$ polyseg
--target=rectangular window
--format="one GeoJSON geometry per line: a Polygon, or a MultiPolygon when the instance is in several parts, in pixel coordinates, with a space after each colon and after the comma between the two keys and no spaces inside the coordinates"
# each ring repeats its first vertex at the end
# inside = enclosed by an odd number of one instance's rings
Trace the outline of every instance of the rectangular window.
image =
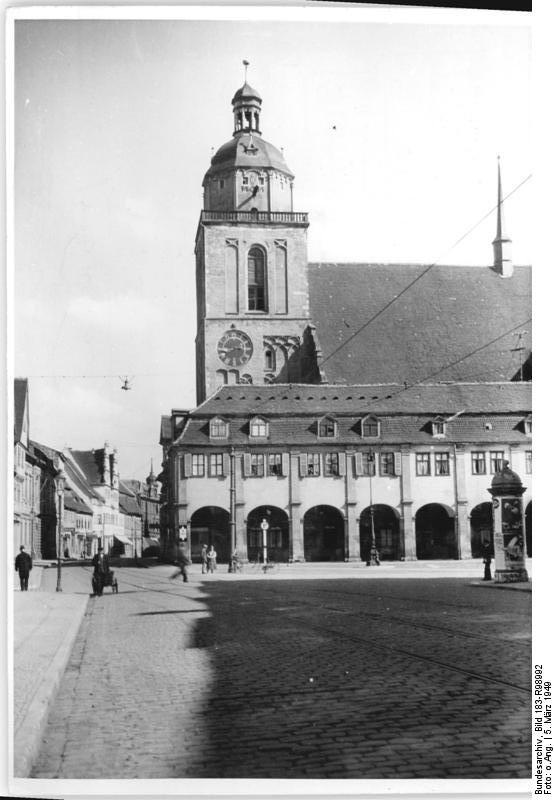
{"type": "Polygon", "coordinates": [[[339,476],[339,453],[326,453],[325,456],[325,476],[339,476]]]}
{"type": "Polygon", "coordinates": [[[448,476],[450,473],[449,453],[435,453],[435,475],[442,476],[448,476]]]}
{"type": "Polygon", "coordinates": [[[320,459],[318,453],[307,453],[307,476],[320,476],[320,459]]]}
{"type": "Polygon", "coordinates": [[[325,438],[335,438],[335,424],[334,420],[327,418],[320,421],[319,426],[319,436],[325,438]]]}
{"type": "Polygon", "coordinates": [[[215,454],[210,454],[209,459],[209,467],[210,477],[216,477],[223,476],[223,453],[217,453],[215,454]]]}
{"type": "Polygon", "coordinates": [[[204,454],[192,454],[192,459],[191,472],[192,476],[197,477],[203,477],[205,468],[204,461],[204,454]]]}
{"type": "Polygon", "coordinates": [[[376,466],[375,457],[374,453],[365,452],[361,454],[362,466],[362,474],[366,476],[375,476],[376,472],[376,466]]]}
{"type": "Polygon", "coordinates": [[[264,473],[264,458],[263,454],[251,454],[251,475],[255,477],[263,477],[264,473]]]}
{"type": "Polygon", "coordinates": [[[227,423],[221,419],[215,418],[210,421],[210,438],[227,438],[227,423]]]}
{"type": "Polygon", "coordinates": [[[251,421],[250,430],[250,435],[253,437],[267,437],[268,433],[268,426],[266,421],[262,419],[255,419],[251,421]]]}
{"type": "Polygon", "coordinates": [[[395,476],[394,465],[394,453],[384,452],[380,454],[380,474],[383,476],[395,476]]]}
{"type": "Polygon", "coordinates": [[[268,454],[268,475],[282,476],[283,472],[282,467],[282,456],[279,452],[279,454],[268,454]]]}
{"type": "Polygon", "coordinates": [[[525,470],[526,474],[532,474],[532,452],[530,451],[526,451],[525,454],[525,470]]]}
{"type": "Polygon", "coordinates": [[[416,453],[416,476],[429,476],[431,473],[430,457],[430,453],[416,453]]]}
{"type": "Polygon", "coordinates": [[[503,467],[504,457],[504,451],[491,451],[490,456],[490,463],[491,475],[501,471],[503,467]]]}
{"type": "Polygon", "coordinates": [[[485,452],[472,452],[471,456],[472,458],[472,474],[479,475],[484,475],[486,472],[485,452]]]}

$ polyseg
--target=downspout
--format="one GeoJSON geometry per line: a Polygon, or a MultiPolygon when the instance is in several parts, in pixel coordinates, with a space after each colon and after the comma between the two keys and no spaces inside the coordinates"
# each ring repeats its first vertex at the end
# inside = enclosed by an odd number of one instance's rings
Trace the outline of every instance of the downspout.
{"type": "Polygon", "coordinates": [[[457,560],[461,560],[460,537],[460,532],[458,515],[459,511],[458,500],[458,489],[457,458],[457,454],[456,443],[453,444],[454,460],[453,468],[454,488],[455,518],[454,519],[455,523],[454,527],[456,547],[457,560]]]}

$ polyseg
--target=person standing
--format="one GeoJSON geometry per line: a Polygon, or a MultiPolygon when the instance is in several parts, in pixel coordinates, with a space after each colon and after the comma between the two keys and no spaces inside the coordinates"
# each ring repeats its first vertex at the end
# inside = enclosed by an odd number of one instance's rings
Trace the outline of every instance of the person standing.
{"type": "Polygon", "coordinates": [[[32,558],[25,550],[24,544],[20,546],[20,551],[15,560],[15,570],[19,573],[20,585],[21,591],[28,591],[28,583],[30,571],[32,570],[32,558]]]}
{"type": "Polygon", "coordinates": [[[100,596],[103,594],[103,590],[109,570],[109,561],[108,556],[104,554],[102,545],[99,543],[97,552],[92,559],[93,571],[93,587],[96,595],[100,596]]]}
{"type": "Polygon", "coordinates": [[[207,553],[208,549],[206,544],[203,544],[202,547],[201,554],[202,574],[206,574],[208,570],[208,560],[207,553]]]}
{"type": "Polygon", "coordinates": [[[213,573],[217,566],[217,554],[212,544],[207,553],[208,572],[213,573]]]}

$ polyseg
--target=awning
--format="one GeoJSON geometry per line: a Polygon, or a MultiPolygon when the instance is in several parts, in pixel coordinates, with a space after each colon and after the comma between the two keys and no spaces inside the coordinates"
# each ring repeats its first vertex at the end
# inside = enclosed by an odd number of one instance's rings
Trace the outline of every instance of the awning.
{"type": "Polygon", "coordinates": [[[129,538],[122,534],[114,534],[114,538],[115,538],[123,544],[132,545],[133,543],[129,538]]]}

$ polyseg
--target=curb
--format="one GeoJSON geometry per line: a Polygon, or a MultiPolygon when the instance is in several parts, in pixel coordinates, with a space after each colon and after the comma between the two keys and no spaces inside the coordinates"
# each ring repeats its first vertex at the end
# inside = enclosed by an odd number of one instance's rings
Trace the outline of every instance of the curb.
{"type": "Polygon", "coordinates": [[[531,582],[523,583],[516,583],[512,584],[508,583],[496,583],[493,581],[482,581],[478,582],[472,582],[470,585],[483,588],[491,588],[505,590],[517,591],[531,593],[532,591],[532,586],[531,582]]]}
{"type": "Polygon", "coordinates": [[[89,598],[73,596],[77,611],[69,622],[62,640],[52,660],[45,671],[21,722],[14,734],[14,778],[27,778],[38,755],[50,708],[59,688],[72,648],[85,613],[89,598]],[[81,609],[77,607],[80,603],[81,609]]]}

